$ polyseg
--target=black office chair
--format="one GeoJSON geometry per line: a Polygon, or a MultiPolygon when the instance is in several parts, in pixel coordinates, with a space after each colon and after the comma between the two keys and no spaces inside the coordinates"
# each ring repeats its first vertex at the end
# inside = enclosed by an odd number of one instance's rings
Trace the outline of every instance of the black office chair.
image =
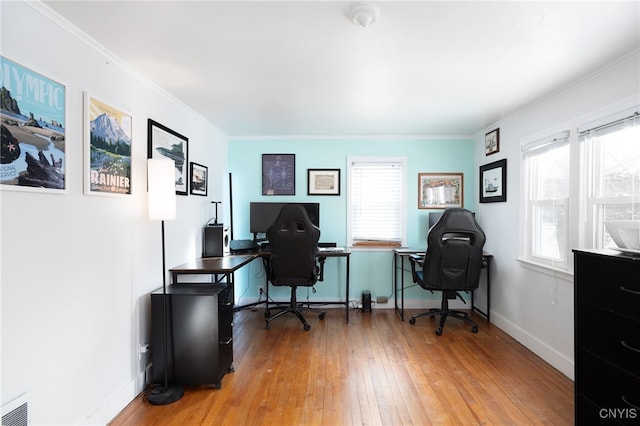
{"type": "Polygon", "coordinates": [[[431,291],[442,291],[442,298],[441,309],[433,309],[410,318],[410,324],[415,324],[417,317],[440,315],[440,322],[435,334],[442,335],[444,324],[448,316],[460,319],[472,325],[471,331],[477,334],[478,326],[465,312],[450,310],[448,304],[449,300],[458,297],[466,304],[459,292],[463,291],[467,292],[478,288],[483,259],[483,247],[486,239],[483,231],[476,221],[472,212],[461,208],[450,208],[445,210],[440,220],[428,232],[426,256],[410,256],[413,281],[425,289],[431,291]]]}
{"type": "MultiPolygon", "coordinates": [[[[269,281],[275,286],[291,286],[290,302],[288,307],[268,317],[264,328],[269,329],[271,321],[287,313],[292,313],[299,317],[305,331],[309,330],[310,326],[302,314],[302,310],[315,310],[310,308],[304,308],[297,302],[296,293],[298,286],[313,286],[318,280],[320,268],[316,260],[320,230],[310,220],[305,209],[301,206],[296,204],[286,204],[282,208],[278,216],[267,232],[270,249],[270,254],[268,262],[268,273],[269,281]]],[[[321,320],[325,318],[325,312],[317,311],[321,320]]]]}

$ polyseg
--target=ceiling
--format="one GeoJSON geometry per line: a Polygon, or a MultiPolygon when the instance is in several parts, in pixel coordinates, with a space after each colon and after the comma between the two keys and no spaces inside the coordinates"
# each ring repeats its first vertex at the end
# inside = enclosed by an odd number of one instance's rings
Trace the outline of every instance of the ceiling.
{"type": "Polygon", "coordinates": [[[314,1],[55,1],[43,2],[126,63],[143,74],[232,137],[314,135],[470,135],[483,130],[526,106],[542,99],[628,53],[640,48],[640,3],[636,1],[537,1],[533,2],[511,1],[386,1],[372,2],[379,10],[379,20],[366,28],[352,24],[349,14],[356,2],[314,1]]]}

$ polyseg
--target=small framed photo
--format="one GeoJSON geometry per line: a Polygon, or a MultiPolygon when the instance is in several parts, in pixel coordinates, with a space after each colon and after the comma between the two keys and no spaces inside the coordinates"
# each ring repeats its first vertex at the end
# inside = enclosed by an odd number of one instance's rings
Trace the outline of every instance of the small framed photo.
{"type": "Polygon", "coordinates": [[[308,169],[308,195],[340,195],[340,169],[308,169]]]}
{"type": "Polygon", "coordinates": [[[208,180],[208,169],[206,166],[192,162],[190,164],[190,175],[191,179],[190,186],[190,193],[193,195],[207,196],[208,180]]]}
{"type": "Polygon", "coordinates": [[[188,185],[189,181],[188,174],[188,138],[151,119],[148,119],[148,158],[160,158],[164,157],[173,160],[175,164],[175,178],[176,194],[181,195],[188,195],[188,185]]]}
{"type": "Polygon", "coordinates": [[[418,192],[418,209],[442,209],[450,207],[463,207],[463,173],[419,173],[418,192]]]}
{"type": "Polygon", "coordinates": [[[480,188],[480,203],[499,202],[505,202],[507,199],[507,180],[506,176],[507,168],[507,160],[503,159],[495,162],[480,166],[480,174],[479,178],[480,188]]]}
{"type": "Polygon", "coordinates": [[[499,128],[498,128],[490,132],[485,135],[485,155],[490,155],[499,152],[500,135],[499,128]]]}
{"type": "Polygon", "coordinates": [[[295,195],[295,154],[262,154],[262,195],[295,195]]]}

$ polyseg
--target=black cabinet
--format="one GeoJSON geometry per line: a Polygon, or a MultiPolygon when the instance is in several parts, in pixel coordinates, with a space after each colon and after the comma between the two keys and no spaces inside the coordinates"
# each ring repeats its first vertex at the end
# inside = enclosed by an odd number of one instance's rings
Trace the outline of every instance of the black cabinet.
{"type": "Polygon", "coordinates": [[[167,350],[165,356],[165,331],[162,325],[164,316],[163,295],[162,288],[151,293],[152,327],[152,371],[154,383],[164,383],[164,369],[167,364],[168,382],[181,385],[198,384],[211,384],[220,388],[222,377],[228,372],[233,371],[233,345],[232,332],[233,310],[233,296],[230,285],[220,284],[175,284],[167,287],[166,326],[168,341],[167,350]]]}
{"type": "Polygon", "coordinates": [[[575,268],[575,419],[576,425],[607,424],[640,424],[640,258],[603,250],[574,250],[575,268]]]}

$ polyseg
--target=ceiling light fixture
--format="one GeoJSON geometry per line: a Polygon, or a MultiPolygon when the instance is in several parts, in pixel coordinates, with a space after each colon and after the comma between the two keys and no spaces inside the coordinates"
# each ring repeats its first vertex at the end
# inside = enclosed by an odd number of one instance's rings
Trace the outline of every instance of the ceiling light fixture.
{"type": "Polygon", "coordinates": [[[360,5],[354,7],[351,12],[351,18],[352,22],[356,25],[362,26],[363,28],[375,23],[378,19],[379,15],[379,9],[373,6],[369,5],[360,5]]]}

